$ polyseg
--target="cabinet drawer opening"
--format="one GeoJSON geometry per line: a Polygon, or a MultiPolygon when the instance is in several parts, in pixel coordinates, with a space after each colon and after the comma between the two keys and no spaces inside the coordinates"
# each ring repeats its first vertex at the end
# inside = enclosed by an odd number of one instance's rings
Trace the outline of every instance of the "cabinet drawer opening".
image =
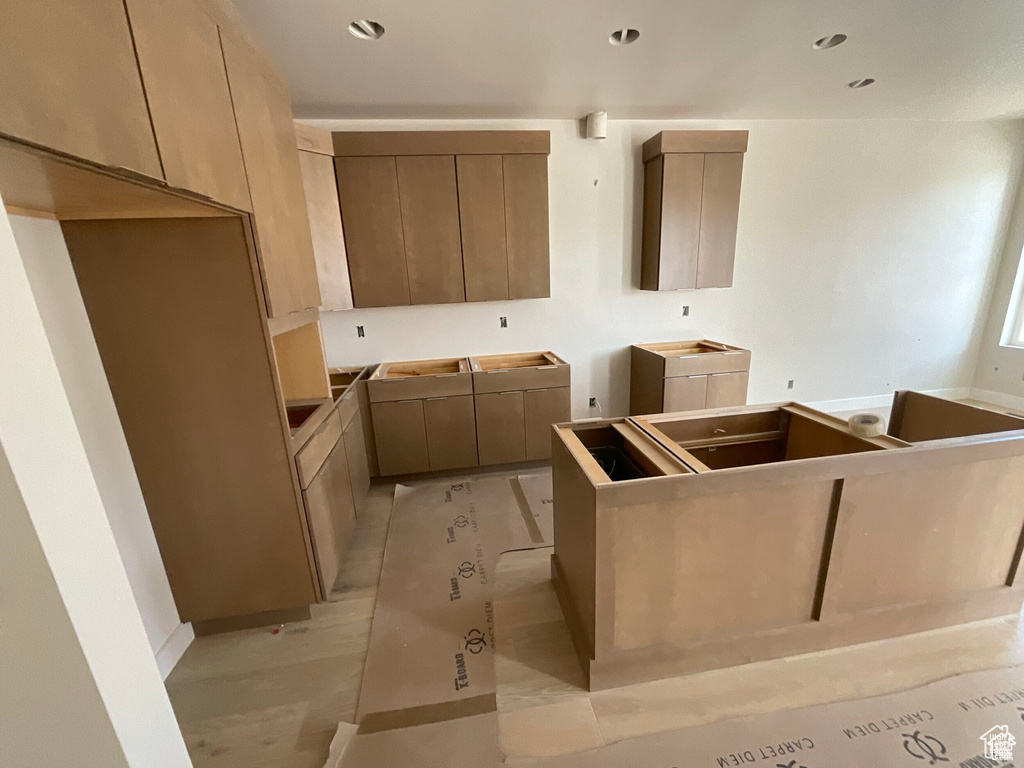
{"type": "Polygon", "coordinates": [[[676,460],[631,424],[622,421],[609,424],[577,425],[559,428],[571,446],[577,447],[578,452],[586,451],[592,461],[587,463],[586,469],[596,483],[617,482],[678,474],[689,474],[693,471],[676,460]]]}

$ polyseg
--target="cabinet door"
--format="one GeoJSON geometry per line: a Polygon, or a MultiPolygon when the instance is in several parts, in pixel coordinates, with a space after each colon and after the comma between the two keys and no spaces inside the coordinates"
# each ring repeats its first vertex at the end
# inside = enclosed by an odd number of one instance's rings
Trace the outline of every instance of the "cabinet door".
{"type": "Polygon", "coordinates": [[[252,209],[216,22],[192,0],[126,0],[140,68],[165,175],[168,185],[189,190],[243,210],[252,209]]]}
{"type": "Polygon", "coordinates": [[[333,158],[322,154],[300,151],[299,158],[321,298],[321,308],[328,311],[349,309],[353,307],[352,294],[333,158]]]}
{"type": "Polygon", "coordinates": [[[662,156],[664,164],[661,197],[660,253],[658,263],[658,290],[692,289],[697,287],[698,255],[700,236],[704,166],[704,155],[699,153],[685,154],[669,154],[662,156]]]}
{"type": "Polygon", "coordinates": [[[551,455],[551,424],[568,422],[571,418],[570,387],[565,387],[537,390],[529,390],[524,393],[525,419],[526,460],[550,459],[551,455]]]}
{"type": "Polygon", "coordinates": [[[509,298],[508,263],[507,259],[502,160],[501,155],[466,155],[456,157],[466,301],[504,300],[509,298]]]}
{"type": "Polygon", "coordinates": [[[406,400],[374,403],[371,406],[380,472],[384,476],[429,471],[429,466],[423,404],[422,400],[406,400]]]}
{"type": "Polygon", "coordinates": [[[729,287],[733,282],[733,275],[743,157],[743,153],[710,153],[705,155],[700,220],[699,253],[696,282],[696,288],[729,287]]]}
{"type": "Polygon", "coordinates": [[[522,391],[504,392],[475,395],[478,452],[480,465],[500,464],[525,461],[526,457],[524,399],[522,391]]]}
{"type": "Polygon", "coordinates": [[[275,317],[320,306],[320,298],[314,257],[287,87],[258,55],[235,33],[222,29],[221,36],[225,63],[244,163],[249,185],[260,264],[269,315],[275,317]]]}
{"type": "Polygon", "coordinates": [[[402,156],[396,158],[400,203],[411,304],[432,304],[461,302],[465,300],[458,202],[454,156],[402,156]]]}
{"type": "Polygon", "coordinates": [[[708,375],[699,375],[697,376],[683,376],[664,379],[663,412],[668,413],[680,411],[697,410],[706,408],[708,384],[708,375]]]}
{"type": "Polygon", "coordinates": [[[509,292],[509,299],[550,297],[548,201],[547,155],[520,154],[503,156],[503,181],[509,292]]]}
{"type": "Polygon", "coordinates": [[[121,167],[155,179],[163,177],[123,0],[89,0],[85,2],[56,2],[45,0],[4,0],[0,22],[0,133],[106,166],[121,167]]]}
{"type": "Polygon", "coordinates": [[[746,404],[749,372],[737,372],[713,374],[708,377],[706,408],[718,408],[742,405],[746,404]]]}
{"type": "Polygon", "coordinates": [[[354,304],[356,308],[403,305],[410,304],[410,288],[406,262],[404,237],[395,157],[335,157],[337,185],[346,241],[354,304]]]}
{"type": "Polygon", "coordinates": [[[355,510],[357,515],[364,512],[370,484],[370,478],[362,420],[357,412],[346,429],[343,435],[355,510]]]}
{"type": "Polygon", "coordinates": [[[355,515],[352,491],[344,441],[339,440],[318,473],[303,494],[312,542],[322,593],[325,599],[329,597],[355,533],[355,515]]]}
{"type": "Polygon", "coordinates": [[[431,470],[440,470],[478,466],[476,428],[473,395],[431,398],[424,401],[429,464],[431,470]]]}

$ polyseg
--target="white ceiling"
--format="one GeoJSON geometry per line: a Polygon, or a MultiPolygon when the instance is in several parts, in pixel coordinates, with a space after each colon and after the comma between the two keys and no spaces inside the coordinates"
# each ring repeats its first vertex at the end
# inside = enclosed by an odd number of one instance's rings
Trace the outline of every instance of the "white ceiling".
{"type": "Polygon", "coordinates": [[[1024,115],[1024,0],[595,0],[234,0],[242,16],[265,42],[290,84],[297,118],[573,118],[599,108],[614,118],[904,118],[975,119],[1024,115]],[[357,40],[346,31],[350,21],[366,18],[381,22],[387,31],[379,41],[357,40]],[[614,47],[607,42],[611,31],[626,26],[640,29],[640,39],[628,47],[614,47]],[[846,43],[826,51],[811,50],[814,40],[835,33],[848,34],[846,43]],[[861,90],[846,89],[846,82],[871,76],[877,83],[861,90]]]}

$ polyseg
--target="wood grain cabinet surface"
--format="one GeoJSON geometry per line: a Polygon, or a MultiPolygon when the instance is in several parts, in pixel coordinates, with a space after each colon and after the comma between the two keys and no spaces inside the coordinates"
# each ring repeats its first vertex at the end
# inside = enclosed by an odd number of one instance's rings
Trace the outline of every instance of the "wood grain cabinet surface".
{"type": "Polygon", "coordinates": [[[345,441],[340,438],[303,494],[321,590],[325,600],[330,595],[355,533],[356,516],[345,441]]]}
{"type": "Polygon", "coordinates": [[[249,185],[255,231],[268,312],[273,317],[320,307],[321,300],[287,86],[237,31],[221,28],[221,41],[244,163],[249,185]]]}
{"type": "Polygon", "coordinates": [[[526,460],[525,416],[524,395],[523,391],[508,391],[475,395],[475,401],[478,435],[478,448],[481,465],[488,465],[521,462],[526,460]]]}
{"type": "MultiPolygon", "coordinates": [[[[547,156],[550,135],[546,132],[337,132],[333,135],[338,188],[355,307],[366,307],[548,297],[550,292],[547,156]]],[[[308,147],[310,136],[302,136],[308,147]]]]}
{"type": "Polygon", "coordinates": [[[153,126],[167,183],[242,210],[251,210],[251,202],[216,21],[193,0],[180,0],[172,3],[161,0],[125,0],[153,126]]]}
{"type": "Polygon", "coordinates": [[[299,149],[299,158],[321,299],[320,308],[326,311],[345,310],[353,307],[352,291],[333,157],[312,151],[299,149]]]}
{"type": "Polygon", "coordinates": [[[123,169],[155,179],[163,179],[163,175],[123,0],[93,0],[71,3],[30,0],[4,0],[0,30],[0,132],[5,135],[101,165],[123,169]]]}
{"type": "Polygon", "coordinates": [[[424,401],[424,407],[430,470],[434,471],[478,466],[477,447],[477,435],[474,402],[472,394],[450,397],[428,398],[424,401]]]}
{"type": "Polygon", "coordinates": [[[732,286],[743,157],[747,144],[747,131],[665,131],[644,143],[644,194],[641,271],[641,288],[647,290],[671,290],[727,287],[732,286]]]}
{"type": "Polygon", "coordinates": [[[336,157],[335,162],[337,183],[355,308],[404,305],[410,304],[410,283],[407,267],[396,161],[395,157],[336,157]]]}
{"type": "Polygon", "coordinates": [[[398,401],[374,402],[371,406],[380,472],[383,476],[424,472],[430,469],[423,400],[399,400],[398,401]]]}
{"type": "Polygon", "coordinates": [[[632,345],[631,350],[630,391],[630,415],[665,413],[745,405],[749,378],[750,351],[710,340],[692,340],[632,345]]]}
{"type": "Polygon", "coordinates": [[[557,425],[553,442],[554,526],[553,583],[591,691],[883,639],[1020,612],[1024,595],[1020,552],[1024,543],[1024,418],[903,390],[895,395],[888,435],[858,436],[846,421],[793,402],[557,425]]]}

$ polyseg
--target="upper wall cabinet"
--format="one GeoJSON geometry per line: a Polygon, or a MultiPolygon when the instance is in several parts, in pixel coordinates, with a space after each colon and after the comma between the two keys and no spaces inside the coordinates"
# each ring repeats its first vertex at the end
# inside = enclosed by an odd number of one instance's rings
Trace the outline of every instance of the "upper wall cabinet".
{"type": "Polygon", "coordinates": [[[643,144],[644,182],[641,288],[647,290],[671,290],[732,286],[742,167],[748,136],[747,131],[664,131],[643,144]]]}
{"type": "Polygon", "coordinates": [[[42,2],[38,0],[4,0],[0,23],[0,120],[0,133],[86,160],[158,179],[163,177],[123,0],[90,0],[86,2],[42,2]]]}
{"type": "Polygon", "coordinates": [[[272,317],[319,307],[321,300],[287,86],[237,31],[221,28],[221,41],[244,164],[248,179],[258,251],[268,311],[272,317]]]}
{"type": "Polygon", "coordinates": [[[299,158],[321,298],[321,309],[330,311],[349,309],[353,307],[351,286],[335,174],[331,133],[296,122],[295,129],[299,158]]]}
{"type": "Polygon", "coordinates": [[[551,145],[548,131],[455,132],[336,132],[333,136],[338,191],[355,307],[367,307],[546,297],[550,295],[548,232],[547,156],[551,145]]]}
{"type": "Polygon", "coordinates": [[[249,193],[216,22],[192,0],[126,0],[140,68],[166,179],[169,185],[189,190],[242,210],[250,210],[249,193]]]}

